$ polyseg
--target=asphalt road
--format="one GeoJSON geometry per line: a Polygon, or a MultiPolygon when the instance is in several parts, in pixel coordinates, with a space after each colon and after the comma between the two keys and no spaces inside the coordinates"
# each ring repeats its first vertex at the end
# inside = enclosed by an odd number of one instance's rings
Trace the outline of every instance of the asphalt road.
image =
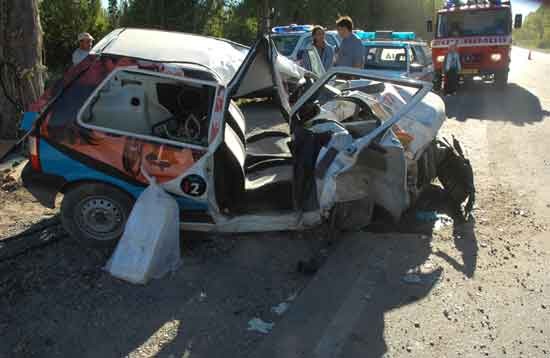
{"type": "MultiPolygon", "coordinates": [[[[479,198],[473,223],[456,222],[439,230],[431,223],[406,222],[382,233],[362,232],[343,236],[339,245],[327,246],[321,232],[292,235],[285,233],[216,238],[212,241],[185,244],[182,268],[175,274],[140,288],[113,279],[102,270],[109,253],[83,250],[64,236],[53,244],[11,260],[0,262],[0,357],[221,357],[277,357],[276,347],[285,347],[284,357],[456,357],[504,356],[546,357],[550,355],[550,286],[546,266],[550,247],[545,232],[550,219],[549,159],[550,55],[535,53],[529,62],[526,51],[514,47],[510,85],[504,91],[480,82],[461,90],[457,96],[446,98],[449,119],[442,132],[460,137],[474,165],[479,198]],[[314,258],[327,261],[316,276],[297,272],[297,262],[314,258]],[[275,324],[270,334],[248,331],[248,322],[255,317],[275,324]],[[273,308],[290,307],[281,315],[273,308]]],[[[31,198],[22,191],[2,194],[2,203],[9,203],[10,215],[19,215],[17,227],[26,227],[56,212],[31,211],[31,198]]]]}
{"type": "MultiPolygon", "coordinates": [[[[474,165],[478,196],[474,219],[464,223],[455,218],[453,223],[438,229],[436,225],[423,226],[416,222],[394,227],[387,234],[359,233],[347,235],[272,334],[262,342],[252,357],[272,358],[325,357],[546,357],[550,356],[549,323],[550,284],[547,265],[550,254],[550,239],[548,232],[550,201],[549,119],[550,99],[550,55],[534,53],[530,62],[526,50],[514,47],[509,86],[504,90],[496,88],[490,83],[477,82],[461,89],[457,95],[445,98],[449,119],[442,130],[443,135],[457,135],[474,165]]],[[[445,212],[435,199],[422,208],[445,212]]]]}
{"type": "Polygon", "coordinates": [[[475,132],[479,139],[478,148],[488,149],[486,164],[491,175],[498,178],[503,183],[509,184],[521,195],[527,196],[534,205],[538,215],[550,218],[550,180],[550,160],[548,156],[549,148],[550,124],[547,119],[550,115],[550,54],[537,52],[532,52],[532,60],[528,60],[528,50],[514,47],[512,53],[512,60],[509,80],[510,84],[505,91],[499,91],[487,86],[474,86],[463,91],[461,95],[446,99],[448,116],[464,124],[465,136],[475,132]]]}

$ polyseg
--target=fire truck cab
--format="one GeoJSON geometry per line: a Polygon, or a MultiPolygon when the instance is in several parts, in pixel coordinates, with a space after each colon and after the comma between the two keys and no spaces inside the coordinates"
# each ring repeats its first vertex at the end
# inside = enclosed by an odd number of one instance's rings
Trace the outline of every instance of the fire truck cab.
{"type": "MultiPolygon", "coordinates": [[[[434,40],[432,42],[432,54],[435,73],[434,80],[436,88],[440,88],[444,70],[444,65],[449,46],[455,43],[460,54],[462,69],[460,75],[465,80],[471,79],[476,76],[488,78],[492,78],[497,86],[502,87],[507,86],[512,40],[512,12],[510,2],[503,0],[481,0],[473,1],[447,0],[445,7],[437,12],[434,40]]],[[[521,18],[515,20],[514,27],[521,27],[521,18]]]]}

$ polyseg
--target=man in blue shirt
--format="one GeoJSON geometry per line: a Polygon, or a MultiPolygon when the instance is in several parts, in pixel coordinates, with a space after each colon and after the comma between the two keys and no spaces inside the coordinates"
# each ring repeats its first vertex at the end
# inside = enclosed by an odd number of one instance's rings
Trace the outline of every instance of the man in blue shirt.
{"type": "Polygon", "coordinates": [[[364,68],[365,58],[365,49],[360,40],[353,32],[353,21],[349,16],[345,16],[339,18],[336,22],[337,31],[342,40],[340,48],[336,56],[334,66],[341,66],[352,67],[362,69],[364,68]]]}

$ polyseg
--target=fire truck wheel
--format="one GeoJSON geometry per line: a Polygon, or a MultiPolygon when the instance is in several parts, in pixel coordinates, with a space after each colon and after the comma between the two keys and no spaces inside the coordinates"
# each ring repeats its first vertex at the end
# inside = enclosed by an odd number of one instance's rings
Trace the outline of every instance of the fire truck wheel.
{"type": "Polygon", "coordinates": [[[496,86],[500,88],[504,88],[507,84],[508,80],[508,71],[506,70],[502,71],[500,71],[495,73],[494,76],[494,81],[496,86]]]}
{"type": "Polygon", "coordinates": [[[113,186],[101,183],[87,182],[76,186],[65,192],[61,207],[61,219],[63,226],[73,239],[88,247],[114,247],[122,235],[127,220],[134,202],[133,198],[128,194],[113,186]]]}

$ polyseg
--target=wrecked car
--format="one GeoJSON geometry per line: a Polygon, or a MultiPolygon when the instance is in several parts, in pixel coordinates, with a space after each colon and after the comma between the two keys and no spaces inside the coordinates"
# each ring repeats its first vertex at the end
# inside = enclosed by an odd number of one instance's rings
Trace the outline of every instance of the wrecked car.
{"type": "MultiPolygon", "coordinates": [[[[435,138],[445,118],[444,103],[431,90],[429,83],[389,76],[372,75],[367,71],[348,68],[333,68],[318,79],[279,54],[269,37],[262,38],[250,49],[225,40],[181,33],[134,29],[119,29],[108,35],[95,46],[91,55],[67,73],[62,83],[47,92],[25,117],[33,117],[28,141],[29,161],[23,173],[24,186],[45,206],[54,207],[58,193],[62,193],[61,220],[69,234],[89,246],[113,246],[122,234],[134,201],[148,184],[143,171],[154,177],[178,201],[182,230],[229,233],[298,230],[329,222],[341,229],[352,229],[369,224],[374,206],[383,207],[397,220],[424,188],[438,176],[438,168],[445,162],[449,173],[463,165],[452,146],[441,146],[435,138]],[[264,131],[248,136],[246,118],[235,99],[267,90],[274,91],[287,131],[264,131]],[[298,86],[289,94],[288,82],[298,86]]],[[[454,193],[458,201],[465,200],[472,192],[466,184],[454,193]]],[[[446,175],[449,186],[457,187],[458,174],[446,175]]]]}

